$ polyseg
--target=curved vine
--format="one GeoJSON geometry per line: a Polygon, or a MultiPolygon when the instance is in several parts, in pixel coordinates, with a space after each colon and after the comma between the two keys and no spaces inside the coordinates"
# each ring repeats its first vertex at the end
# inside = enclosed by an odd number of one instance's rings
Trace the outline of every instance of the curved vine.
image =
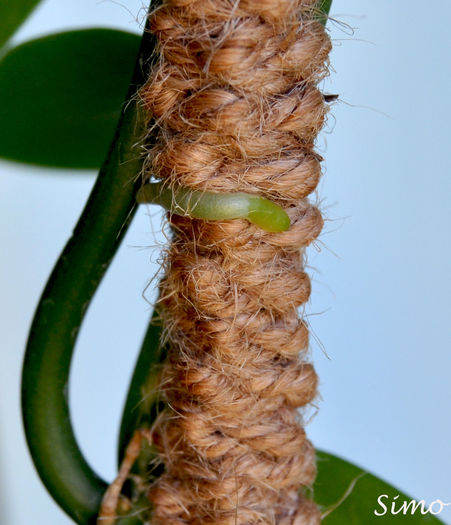
{"type": "MultiPolygon", "coordinates": [[[[90,302],[124,236],[136,209],[135,196],[141,182],[136,180],[142,166],[141,155],[136,145],[145,133],[137,102],[125,104],[112,145],[83,212],[48,281],[37,308],[30,332],[23,366],[22,385],[22,413],[27,441],[34,463],[43,482],[55,500],[79,524],[94,523],[101,500],[107,484],[96,475],[83,457],[73,433],[67,396],[70,365],[78,331],[90,302]]],[[[153,39],[147,31],[143,37],[138,60],[128,94],[127,100],[133,97],[146,78],[145,62],[153,50],[153,39]]]]}

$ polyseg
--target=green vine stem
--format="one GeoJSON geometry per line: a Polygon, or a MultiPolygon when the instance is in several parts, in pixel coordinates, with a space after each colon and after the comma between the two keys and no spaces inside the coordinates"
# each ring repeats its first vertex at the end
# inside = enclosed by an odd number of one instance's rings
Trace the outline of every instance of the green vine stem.
{"type": "MultiPolygon", "coordinates": [[[[68,400],[68,386],[70,366],[78,331],[91,300],[124,236],[136,209],[135,198],[141,182],[137,176],[141,171],[143,158],[137,146],[145,134],[145,123],[134,98],[138,89],[146,79],[146,62],[152,54],[154,43],[151,34],[145,32],[133,78],[111,148],[82,214],[48,281],[37,308],[30,332],[24,361],[22,379],[22,409],[25,432],[30,452],[40,477],[52,496],[63,510],[79,525],[90,525],[95,523],[99,507],[107,485],[92,469],[85,460],[76,441],[70,419],[68,400]]],[[[144,395],[153,393],[157,367],[153,365],[160,360],[159,327],[151,324],[146,337],[131,384],[125,407],[121,430],[120,450],[124,451],[124,444],[142,422],[145,412],[150,419],[157,397],[150,395],[146,404],[139,403],[144,395]],[[132,411],[139,404],[140,410],[132,411]]],[[[118,521],[122,524],[140,523],[139,518],[129,516],[118,521]]]]}
{"type": "MultiPolygon", "coordinates": [[[[80,525],[94,523],[107,484],[98,477],[84,459],[76,441],[71,424],[68,402],[68,380],[72,355],[80,325],[91,300],[126,231],[136,208],[135,195],[141,182],[137,176],[142,169],[142,156],[136,145],[146,133],[136,101],[125,104],[113,143],[84,210],[48,281],[37,308],[29,336],[23,367],[22,386],[22,411],[27,442],[38,473],[50,493],[60,506],[80,525]]],[[[132,99],[146,78],[144,61],[152,54],[153,39],[147,31],[143,37],[138,61],[126,101],[132,99]]]]}
{"type": "Polygon", "coordinates": [[[157,414],[158,396],[157,391],[159,366],[165,358],[165,353],[160,344],[161,326],[158,321],[155,310],[143,341],[142,346],[131,381],[131,386],[125,404],[119,433],[118,464],[121,464],[126,449],[136,429],[150,425],[154,420],[157,414]]]}

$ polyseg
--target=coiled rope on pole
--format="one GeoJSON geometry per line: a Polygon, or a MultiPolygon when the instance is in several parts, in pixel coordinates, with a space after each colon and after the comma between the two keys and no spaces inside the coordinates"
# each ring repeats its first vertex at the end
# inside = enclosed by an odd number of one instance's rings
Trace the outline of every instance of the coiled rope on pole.
{"type": "Polygon", "coordinates": [[[313,0],[167,0],[151,14],[150,26],[158,41],[160,59],[141,95],[158,141],[150,149],[147,171],[169,188],[183,187],[200,192],[243,192],[268,199],[285,209],[292,226],[286,231],[270,233],[243,219],[211,221],[169,213],[173,234],[165,259],[166,273],[160,285],[159,312],[164,322],[164,335],[170,349],[159,384],[168,406],[153,426],[153,439],[166,470],[149,492],[154,508],[152,519],[154,525],[263,523],[286,525],[317,524],[320,519],[317,508],[304,492],[315,480],[315,456],[297,409],[308,406],[316,396],[317,376],[307,358],[308,330],[297,309],[310,299],[310,280],[304,269],[304,249],[321,233],[321,213],[306,199],[319,182],[321,157],[314,151],[314,141],[326,118],[327,105],[316,84],[328,73],[327,60],[331,45],[323,26],[317,19],[319,5],[313,0]]]}

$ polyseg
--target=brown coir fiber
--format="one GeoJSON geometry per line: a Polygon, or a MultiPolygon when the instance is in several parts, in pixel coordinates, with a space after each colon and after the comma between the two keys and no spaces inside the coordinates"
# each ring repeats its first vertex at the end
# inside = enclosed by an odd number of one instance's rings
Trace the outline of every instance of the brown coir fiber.
{"type": "Polygon", "coordinates": [[[315,85],[326,75],[330,40],[317,20],[314,0],[167,0],[151,14],[151,27],[157,38],[160,57],[140,97],[149,112],[149,126],[158,130],[157,142],[149,152],[148,172],[170,184],[217,192],[243,191],[264,196],[284,206],[291,219],[291,229],[282,233],[266,233],[244,220],[209,222],[170,214],[173,236],[166,258],[166,273],[161,283],[159,304],[170,352],[162,373],[161,389],[168,405],[155,424],[153,437],[165,466],[165,472],[150,491],[154,525],[249,524],[312,525],[320,522],[319,510],[306,496],[304,488],[311,486],[316,472],[314,449],[304,434],[302,417],[296,409],[307,406],[316,395],[317,379],[313,366],[305,361],[309,334],[297,311],[310,297],[310,281],[304,270],[304,248],[319,235],[323,223],[320,212],[305,198],[316,188],[320,175],[320,156],[314,152],[314,139],[323,124],[327,110],[324,98],[315,85]]]}

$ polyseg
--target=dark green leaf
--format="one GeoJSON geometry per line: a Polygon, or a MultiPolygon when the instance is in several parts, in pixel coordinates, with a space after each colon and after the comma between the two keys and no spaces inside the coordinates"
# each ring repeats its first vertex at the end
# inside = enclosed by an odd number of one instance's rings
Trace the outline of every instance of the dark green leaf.
{"type": "Polygon", "coordinates": [[[35,7],[39,4],[40,0],[2,0],[0,3],[0,48],[4,47],[3,46],[25,20],[35,7]]]}
{"type": "MultiPolygon", "coordinates": [[[[396,488],[351,463],[325,452],[318,452],[318,475],[314,488],[314,499],[321,507],[323,511],[327,514],[321,522],[325,525],[367,525],[376,524],[380,525],[398,523],[408,525],[438,525],[443,523],[430,513],[422,514],[420,506],[412,516],[411,512],[412,504],[407,513],[391,514],[391,508],[393,501],[397,512],[406,500],[408,504],[413,498],[407,496],[396,488]],[[378,502],[378,497],[387,495],[381,501],[387,507],[387,513],[378,517],[374,512],[383,513],[384,509],[378,502]]],[[[433,512],[437,512],[440,504],[435,504],[432,508],[433,512]]],[[[426,502],[423,509],[427,511],[431,502],[426,502]]]]}
{"type": "Polygon", "coordinates": [[[131,77],[138,50],[140,39],[138,35],[109,29],[88,29],[51,35],[26,43],[11,50],[0,63],[0,156],[17,161],[49,166],[73,168],[99,168],[111,142],[131,77]]]}

